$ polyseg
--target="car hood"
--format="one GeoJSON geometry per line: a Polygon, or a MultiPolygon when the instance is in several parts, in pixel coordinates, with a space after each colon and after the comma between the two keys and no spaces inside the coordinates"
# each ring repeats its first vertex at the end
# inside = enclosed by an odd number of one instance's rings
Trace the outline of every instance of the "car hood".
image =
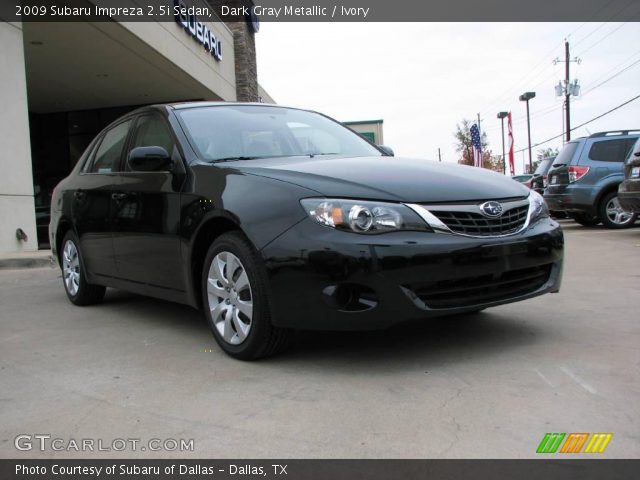
{"type": "Polygon", "coordinates": [[[529,189],[515,181],[498,173],[483,169],[466,166],[414,159],[382,156],[348,158],[332,156],[310,158],[305,156],[264,159],[230,162],[218,165],[236,169],[244,173],[266,177],[292,183],[315,191],[327,197],[342,197],[422,203],[437,202],[457,202],[524,197],[529,194],[529,189]]]}

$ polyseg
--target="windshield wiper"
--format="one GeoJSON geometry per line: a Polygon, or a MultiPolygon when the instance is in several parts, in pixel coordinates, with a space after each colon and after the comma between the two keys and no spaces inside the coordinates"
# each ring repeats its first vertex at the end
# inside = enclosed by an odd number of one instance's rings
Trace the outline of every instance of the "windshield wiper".
{"type": "Polygon", "coordinates": [[[333,155],[338,155],[338,153],[312,153],[308,154],[310,158],[312,158],[316,156],[333,155]]]}
{"type": "Polygon", "coordinates": [[[216,159],[210,160],[210,163],[225,162],[233,161],[252,160],[256,159],[265,158],[266,157],[252,156],[238,156],[234,157],[227,157],[216,159]]]}

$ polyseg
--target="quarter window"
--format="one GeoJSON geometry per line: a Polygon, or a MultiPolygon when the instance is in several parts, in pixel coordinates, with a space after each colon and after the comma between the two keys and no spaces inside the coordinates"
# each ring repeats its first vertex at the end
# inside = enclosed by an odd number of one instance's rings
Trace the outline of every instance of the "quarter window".
{"type": "Polygon", "coordinates": [[[127,120],[114,127],[105,133],[96,152],[91,166],[87,171],[91,173],[110,173],[118,170],[123,148],[131,121],[127,120]]]}
{"type": "Polygon", "coordinates": [[[597,161],[612,162],[623,162],[627,156],[629,151],[632,147],[635,139],[617,139],[613,140],[607,140],[594,142],[589,151],[589,159],[597,161]]]}

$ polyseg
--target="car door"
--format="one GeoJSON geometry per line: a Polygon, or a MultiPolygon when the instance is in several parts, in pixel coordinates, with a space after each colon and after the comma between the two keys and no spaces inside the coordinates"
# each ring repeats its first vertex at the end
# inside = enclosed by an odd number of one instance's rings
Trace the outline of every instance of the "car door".
{"type": "Polygon", "coordinates": [[[117,180],[123,151],[131,124],[131,119],[127,119],[115,125],[103,133],[96,143],[80,175],[77,188],[73,191],[72,210],[72,217],[86,269],[89,275],[114,276],[116,272],[114,250],[111,229],[111,198],[113,187],[117,180]]]}
{"type": "Polygon", "coordinates": [[[183,265],[180,248],[179,232],[180,206],[180,190],[182,175],[184,169],[175,139],[167,123],[158,113],[148,113],[138,117],[129,143],[127,147],[122,171],[112,195],[112,229],[118,277],[140,283],[183,291],[185,287],[183,278],[183,265]],[[164,148],[172,159],[171,171],[133,171],[127,161],[128,155],[134,148],[157,146],[164,148]]]}

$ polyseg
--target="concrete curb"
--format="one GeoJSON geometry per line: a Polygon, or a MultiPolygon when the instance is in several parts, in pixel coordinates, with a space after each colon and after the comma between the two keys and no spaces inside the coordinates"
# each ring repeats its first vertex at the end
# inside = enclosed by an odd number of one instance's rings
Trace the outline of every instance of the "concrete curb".
{"type": "Polygon", "coordinates": [[[22,254],[8,255],[0,256],[0,269],[17,269],[34,268],[53,267],[55,263],[50,251],[40,251],[38,252],[30,252],[22,254]]]}

